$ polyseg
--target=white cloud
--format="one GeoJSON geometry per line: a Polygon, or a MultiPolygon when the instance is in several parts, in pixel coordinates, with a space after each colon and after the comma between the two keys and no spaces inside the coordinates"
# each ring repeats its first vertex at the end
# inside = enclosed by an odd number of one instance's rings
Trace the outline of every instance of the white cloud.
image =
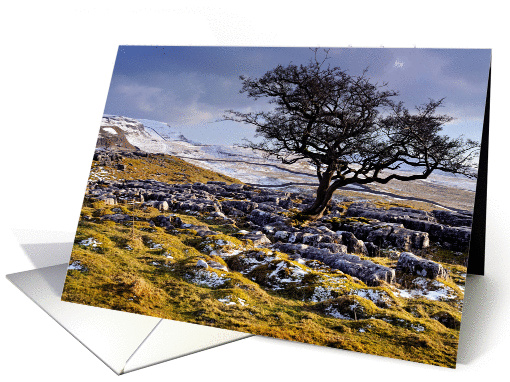
{"type": "Polygon", "coordinates": [[[132,100],[132,101],[137,109],[147,112],[151,112],[154,111],[154,105],[156,100],[162,95],[163,89],[155,87],[147,86],[140,85],[135,83],[126,83],[119,85],[113,89],[114,93],[117,93],[120,97],[132,100]]]}
{"type": "Polygon", "coordinates": [[[144,78],[139,79],[126,76],[118,76],[113,79],[108,97],[106,111],[109,113],[127,115],[125,116],[153,119],[169,123],[173,125],[194,125],[209,122],[221,116],[223,109],[200,101],[205,91],[199,77],[191,72],[177,75],[168,75],[154,74],[144,78]]]}

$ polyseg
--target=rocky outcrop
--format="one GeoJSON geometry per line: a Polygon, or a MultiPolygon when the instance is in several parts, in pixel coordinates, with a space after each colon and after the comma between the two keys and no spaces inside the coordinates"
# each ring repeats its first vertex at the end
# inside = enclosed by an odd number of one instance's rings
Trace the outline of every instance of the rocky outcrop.
{"type": "Polygon", "coordinates": [[[256,231],[243,235],[243,239],[250,240],[252,241],[253,245],[257,246],[268,245],[266,244],[271,244],[271,242],[267,237],[267,236],[260,231],[256,231]]]}
{"type": "MultiPolygon", "coordinates": [[[[388,248],[404,251],[400,256],[396,271],[403,273],[431,278],[445,277],[446,271],[438,264],[414,255],[410,251],[426,249],[431,242],[462,251],[469,244],[470,230],[466,225],[470,222],[470,215],[445,211],[428,212],[407,208],[392,207],[386,210],[369,203],[352,203],[344,216],[339,214],[345,207],[333,199],[331,208],[334,212],[317,221],[298,229],[290,224],[291,206],[302,208],[313,200],[294,193],[259,189],[246,185],[212,181],[207,183],[181,184],[171,184],[150,180],[101,181],[89,182],[88,196],[97,200],[112,200],[116,202],[138,200],[142,205],[156,208],[165,214],[153,218],[151,224],[171,230],[178,228],[192,230],[202,237],[220,234],[206,226],[183,223],[181,219],[170,212],[185,212],[232,224],[242,224],[244,231],[239,231],[238,239],[249,241],[256,247],[272,248],[300,258],[312,259],[357,278],[369,285],[378,285],[384,282],[395,282],[395,270],[360,257],[379,257],[382,251],[388,248]]],[[[104,215],[103,219],[122,222],[130,218],[127,214],[104,215]]]]}
{"type": "Polygon", "coordinates": [[[118,213],[119,214],[107,214],[102,216],[101,219],[104,220],[108,220],[113,221],[117,223],[127,221],[132,220],[132,217],[126,214],[122,214],[118,213]]]}
{"type": "Polygon", "coordinates": [[[359,256],[354,255],[341,252],[332,251],[331,248],[316,248],[304,244],[278,243],[272,247],[282,252],[296,254],[304,258],[309,259],[318,260],[332,268],[337,269],[352,276],[357,277],[368,285],[375,286],[379,285],[383,282],[391,283],[395,281],[395,271],[391,269],[372,262],[367,260],[361,260],[359,256]]]}
{"type": "Polygon", "coordinates": [[[459,227],[463,226],[466,227],[472,227],[472,213],[465,211],[462,213],[440,210],[433,210],[432,213],[439,223],[445,224],[450,226],[459,227]]]}
{"type": "MultiPolygon", "coordinates": [[[[392,227],[398,227],[394,224],[399,224],[407,230],[420,232],[422,234],[414,234],[400,230],[400,231],[394,239],[394,245],[406,249],[427,247],[430,239],[454,250],[463,251],[467,249],[469,245],[472,220],[472,215],[467,212],[463,213],[440,210],[435,210],[431,212],[424,211],[408,208],[392,207],[387,210],[375,207],[372,203],[353,203],[346,212],[346,216],[353,217],[362,217],[392,224],[392,227]],[[423,236],[424,233],[428,234],[428,237],[423,236]]],[[[374,240],[366,239],[370,241],[374,240]]]]}
{"type": "Polygon", "coordinates": [[[349,253],[355,253],[365,255],[369,254],[368,253],[367,249],[363,241],[356,238],[353,233],[349,232],[345,232],[341,234],[342,241],[347,247],[349,253]]]}
{"type": "Polygon", "coordinates": [[[429,247],[430,242],[428,233],[404,228],[403,224],[393,223],[382,223],[378,221],[374,221],[370,223],[348,222],[341,226],[342,230],[353,233],[356,237],[366,242],[371,242],[380,247],[387,247],[392,246],[409,251],[413,249],[423,249],[429,247]]]}
{"type": "Polygon", "coordinates": [[[448,274],[447,270],[443,268],[441,264],[425,259],[408,252],[402,252],[400,256],[397,264],[396,271],[419,276],[426,277],[430,279],[441,278],[446,278],[448,274]]]}

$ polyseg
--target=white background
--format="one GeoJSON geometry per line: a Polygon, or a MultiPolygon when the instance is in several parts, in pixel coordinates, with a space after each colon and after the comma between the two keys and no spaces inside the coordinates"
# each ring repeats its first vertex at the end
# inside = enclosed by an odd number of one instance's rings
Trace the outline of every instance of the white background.
{"type": "MultiPolygon", "coordinates": [[[[477,293],[479,309],[470,308],[469,330],[460,341],[469,341],[472,350],[463,350],[462,362],[455,371],[397,360],[258,337],[248,339],[121,376],[123,380],[243,380],[401,380],[426,381],[447,379],[451,381],[490,380],[507,375],[508,352],[510,341],[507,319],[509,311],[509,240],[510,207],[508,201],[508,71],[510,67],[507,41],[504,37],[508,32],[508,15],[496,2],[384,1],[344,4],[339,1],[290,2],[286,7],[274,1],[243,2],[209,1],[172,5],[162,1],[91,1],[81,3],[50,1],[18,1],[2,7],[0,24],[1,128],[0,265],[2,275],[34,268],[17,244],[14,229],[64,231],[61,242],[73,240],[99,125],[119,44],[170,45],[221,45],[399,47],[493,48],[493,59],[488,203],[487,269],[477,293]]],[[[6,280],[1,278],[1,375],[26,380],[39,378],[72,381],[113,380],[115,375],[49,317],[6,280]]]]}

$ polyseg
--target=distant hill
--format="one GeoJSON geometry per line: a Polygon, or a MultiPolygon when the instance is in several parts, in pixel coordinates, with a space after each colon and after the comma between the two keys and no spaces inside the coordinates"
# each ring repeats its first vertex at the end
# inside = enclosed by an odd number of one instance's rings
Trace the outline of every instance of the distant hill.
{"type": "MultiPolygon", "coordinates": [[[[143,119],[135,119],[121,116],[105,115],[102,120],[98,141],[98,147],[130,151],[137,149],[148,153],[160,153],[177,157],[202,168],[237,179],[244,183],[262,187],[274,187],[289,191],[314,192],[318,182],[315,168],[305,161],[301,160],[291,165],[286,165],[275,159],[265,157],[262,152],[239,146],[222,144],[206,145],[189,140],[182,131],[163,122],[143,119]]],[[[354,185],[345,187],[336,193],[350,191],[361,197],[382,192],[387,196],[392,194],[397,197],[427,199],[439,205],[460,209],[472,209],[476,184],[475,180],[460,176],[435,171],[428,179],[411,182],[392,181],[386,185],[372,184],[364,186],[354,185]],[[455,192],[456,198],[450,197],[455,192]]],[[[408,174],[416,169],[403,167],[392,172],[408,174]]],[[[221,136],[217,139],[221,143],[221,136]]],[[[230,133],[226,129],[225,134],[230,133]]]]}

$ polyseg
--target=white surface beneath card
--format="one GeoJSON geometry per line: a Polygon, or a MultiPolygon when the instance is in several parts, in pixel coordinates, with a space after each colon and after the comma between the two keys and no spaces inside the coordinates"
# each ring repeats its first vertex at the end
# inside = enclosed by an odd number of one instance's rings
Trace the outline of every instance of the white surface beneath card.
{"type": "Polygon", "coordinates": [[[227,330],[168,320],[72,303],[64,302],[60,299],[68,264],[63,264],[9,275],[6,277],[79,341],[116,373],[120,374],[237,340],[251,336],[252,335],[227,330]]]}

